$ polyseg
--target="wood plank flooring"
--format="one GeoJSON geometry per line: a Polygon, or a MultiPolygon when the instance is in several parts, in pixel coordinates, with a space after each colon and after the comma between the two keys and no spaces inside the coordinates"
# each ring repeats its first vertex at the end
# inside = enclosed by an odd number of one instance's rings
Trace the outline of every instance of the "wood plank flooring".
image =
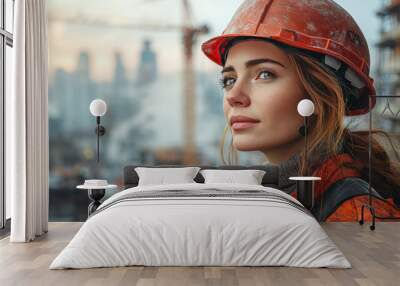
{"type": "Polygon", "coordinates": [[[368,225],[360,226],[356,223],[330,223],[322,225],[332,239],[344,253],[352,264],[353,268],[348,270],[338,269],[316,269],[281,267],[131,267],[105,268],[78,270],[48,270],[49,265],[55,257],[66,245],[80,227],[82,223],[49,223],[49,233],[31,243],[10,243],[8,238],[0,240],[0,286],[30,285],[29,286],[55,285],[59,286],[64,285],[72,286],[79,285],[97,285],[178,286],[184,285],[203,286],[223,285],[230,286],[296,285],[359,285],[363,286],[378,285],[387,286],[400,285],[400,223],[393,222],[377,223],[377,229],[373,232],[369,230],[368,225]]]}

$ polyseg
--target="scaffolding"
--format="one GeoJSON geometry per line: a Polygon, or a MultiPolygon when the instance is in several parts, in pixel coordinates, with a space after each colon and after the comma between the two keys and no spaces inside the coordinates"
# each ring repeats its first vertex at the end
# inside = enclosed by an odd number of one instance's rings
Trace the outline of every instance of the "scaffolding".
{"type": "MultiPolygon", "coordinates": [[[[377,49],[376,87],[378,96],[393,96],[400,95],[400,0],[387,0],[383,2],[382,8],[377,13],[377,15],[380,19],[380,39],[376,45],[377,49]]],[[[396,110],[400,110],[400,99],[395,97],[387,97],[377,102],[383,111],[380,125],[390,132],[395,133],[400,133],[400,113],[396,110]]]]}

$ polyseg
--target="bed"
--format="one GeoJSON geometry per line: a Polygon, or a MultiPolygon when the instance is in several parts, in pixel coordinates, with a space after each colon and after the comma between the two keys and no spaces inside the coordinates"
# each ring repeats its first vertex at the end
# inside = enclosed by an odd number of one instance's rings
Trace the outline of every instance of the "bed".
{"type": "Polygon", "coordinates": [[[136,265],[153,266],[272,266],[350,268],[350,263],[325,232],[309,211],[293,197],[274,187],[274,180],[277,170],[265,165],[245,167],[241,166],[198,166],[202,169],[257,169],[266,171],[261,185],[229,183],[206,183],[199,172],[192,183],[166,184],[138,186],[138,175],[135,171],[135,166],[124,167],[124,190],[105,200],[82,226],[75,236],[50,265],[50,269],[109,267],[136,265]]]}

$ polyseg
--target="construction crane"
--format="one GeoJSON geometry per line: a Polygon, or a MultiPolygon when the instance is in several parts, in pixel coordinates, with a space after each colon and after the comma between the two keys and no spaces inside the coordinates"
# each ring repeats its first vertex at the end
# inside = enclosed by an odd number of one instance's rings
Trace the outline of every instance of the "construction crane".
{"type": "Polygon", "coordinates": [[[209,27],[206,25],[195,26],[193,23],[193,16],[191,6],[189,0],[182,0],[183,16],[182,25],[164,25],[149,23],[151,24],[142,24],[128,23],[126,24],[114,23],[107,21],[95,19],[90,19],[81,15],[62,19],[49,16],[49,22],[61,21],[68,24],[84,25],[100,27],[104,27],[135,30],[168,31],[181,31],[183,40],[184,66],[183,69],[183,112],[184,117],[183,128],[183,140],[184,144],[183,161],[183,165],[192,165],[198,162],[197,154],[198,154],[195,142],[196,118],[196,88],[195,75],[193,61],[193,47],[197,40],[198,36],[209,33],[209,27]]]}
{"type": "Polygon", "coordinates": [[[193,64],[193,47],[196,41],[198,35],[206,34],[209,32],[209,28],[204,25],[199,27],[195,27],[192,22],[192,14],[189,0],[182,0],[183,6],[183,31],[184,53],[185,58],[184,63],[184,67],[183,80],[184,84],[183,113],[185,117],[183,130],[184,136],[184,155],[183,162],[188,165],[197,163],[198,160],[196,156],[197,152],[194,140],[195,136],[196,118],[195,105],[196,107],[196,94],[195,89],[196,85],[193,64]]]}

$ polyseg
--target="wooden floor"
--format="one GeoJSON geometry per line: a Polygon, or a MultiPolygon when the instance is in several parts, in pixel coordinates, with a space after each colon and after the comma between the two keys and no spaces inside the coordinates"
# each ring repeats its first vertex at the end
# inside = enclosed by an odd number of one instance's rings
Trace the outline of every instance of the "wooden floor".
{"type": "Polygon", "coordinates": [[[333,223],[322,225],[350,261],[354,268],[348,270],[338,269],[315,269],[280,267],[131,267],[105,268],[78,270],[48,270],[49,265],[54,258],[59,253],[80,227],[81,223],[50,223],[48,234],[30,243],[9,243],[8,237],[0,241],[0,286],[35,285],[66,285],[70,286],[81,285],[135,285],[139,286],[165,285],[169,286],[190,285],[225,285],[229,286],[240,285],[258,286],[265,285],[380,285],[385,286],[400,285],[400,223],[379,223],[375,232],[369,230],[368,225],[361,226],[355,223],[333,223]]]}

